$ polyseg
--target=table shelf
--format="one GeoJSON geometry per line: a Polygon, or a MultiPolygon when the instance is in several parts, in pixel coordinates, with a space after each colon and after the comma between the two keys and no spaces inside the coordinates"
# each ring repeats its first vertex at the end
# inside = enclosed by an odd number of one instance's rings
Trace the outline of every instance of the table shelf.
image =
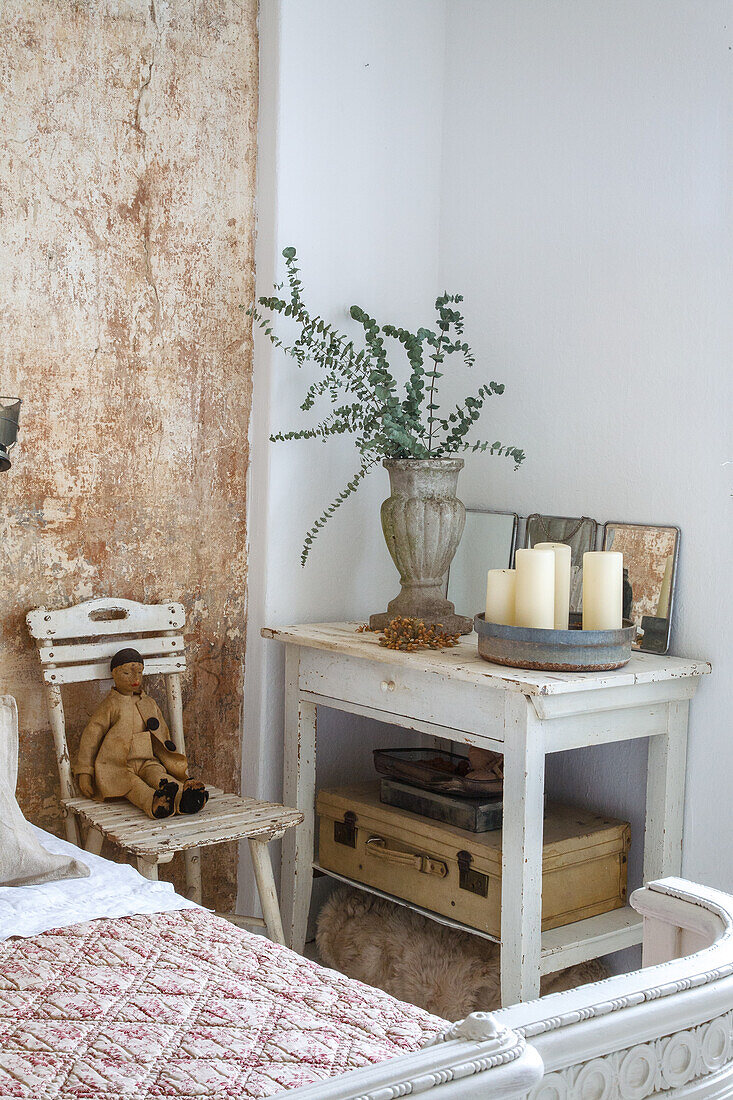
{"type": "MultiPolygon", "coordinates": [[[[461,639],[457,647],[439,651],[399,652],[380,647],[376,634],[362,633],[354,622],[264,628],[263,635],[285,644],[284,800],[304,813],[304,823],[285,837],[281,877],[282,909],[288,944],[302,951],[311,899],[315,827],[317,709],[325,706],[415,730],[444,741],[487,747],[503,753],[505,775],[502,856],[502,929],[501,984],[503,1005],[537,998],[540,975],[638,944],[642,939],[642,920],[628,907],[541,933],[541,914],[545,758],[551,753],[648,737],[646,812],[644,832],[637,839],[643,847],[643,878],[650,881],[680,874],[689,704],[702,678],[712,670],[706,661],[635,653],[626,667],[601,673],[550,673],[506,668],[482,660],[477,654],[475,634],[461,639]]],[[[477,930],[409,905],[431,919],[475,935],[477,930]]],[[[408,904],[396,897],[380,894],[398,904],[408,904]]]]}
{"type": "MultiPolygon", "coordinates": [[[[615,910],[543,932],[541,938],[541,973],[545,974],[642,943],[643,919],[630,905],[615,910]]],[[[501,942],[497,938],[472,927],[416,905],[401,898],[332,871],[314,861],[314,871],[413,911],[437,923],[495,943],[501,942]]]]}

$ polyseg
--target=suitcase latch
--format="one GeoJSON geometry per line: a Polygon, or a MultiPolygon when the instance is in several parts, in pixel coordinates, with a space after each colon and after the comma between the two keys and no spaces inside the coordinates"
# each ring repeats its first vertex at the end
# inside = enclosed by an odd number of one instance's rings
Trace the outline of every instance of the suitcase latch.
{"type": "Polygon", "coordinates": [[[457,852],[457,858],[459,870],[459,887],[482,897],[488,897],[489,877],[482,873],[471,869],[472,856],[467,850],[457,852]]]}
{"type": "Polygon", "coordinates": [[[352,811],[347,811],[344,815],[343,821],[334,821],[334,842],[352,848],[356,848],[356,814],[352,811]]]}

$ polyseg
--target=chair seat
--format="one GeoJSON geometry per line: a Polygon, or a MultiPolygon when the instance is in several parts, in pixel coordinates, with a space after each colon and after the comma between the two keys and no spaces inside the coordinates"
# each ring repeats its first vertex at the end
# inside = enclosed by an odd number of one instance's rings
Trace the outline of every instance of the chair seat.
{"type": "Polygon", "coordinates": [[[300,811],[275,804],[225,793],[209,786],[209,799],[205,807],[196,815],[178,815],[160,820],[152,820],[126,800],[118,799],[101,802],[84,798],[63,799],[64,805],[87,824],[99,830],[105,838],[131,852],[152,862],[179,851],[241,839],[276,839],[304,819],[300,811]]]}

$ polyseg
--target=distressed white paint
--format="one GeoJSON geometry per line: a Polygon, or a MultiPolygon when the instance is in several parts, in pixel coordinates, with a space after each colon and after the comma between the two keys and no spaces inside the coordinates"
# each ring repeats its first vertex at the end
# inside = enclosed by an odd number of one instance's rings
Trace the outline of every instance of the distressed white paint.
{"type": "MultiPolygon", "coordinates": [[[[316,709],[331,704],[347,715],[367,708],[378,720],[416,725],[437,740],[490,744],[504,753],[505,777],[502,866],[501,975],[503,1005],[538,996],[543,952],[552,956],[552,970],[582,959],[589,959],[641,941],[637,924],[624,918],[591,919],[554,931],[547,943],[540,933],[545,759],[551,745],[555,752],[593,740],[598,722],[605,722],[607,739],[613,740],[613,712],[623,715],[618,732],[624,741],[632,737],[635,714],[646,715],[646,692],[655,688],[664,717],[652,740],[652,769],[648,784],[645,865],[650,877],[680,873],[687,699],[709,668],[704,663],[644,655],[636,674],[624,668],[602,674],[523,672],[482,661],[466,639],[455,649],[413,655],[382,648],[374,635],[360,633],[354,623],[265,628],[264,636],[286,643],[285,713],[285,801],[302,811],[305,822],[284,848],[282,866],[284,924],[289,945],[302,952],[311,897],[316,775],[316,709]],[[573,700],[571,711],[537,711],[538,700],[573,700]],[[443,724],[450,713],[454,715],[451,728],[443,724]]],[[[343,730],[339,749],[345,754],[353,731],[343,730]]],[[[641,724],[637,737],[649,731],[641,724]]]]}
{"type": "MultiPolygon", "coordinates": [[[[643,917],[646,970],[511,1007],[493,1015],[478,1013],[451,1027],[428,1048],[292,1091],[297,1100],[395,1100],[400,1096],[432,1093],[439,1100],[470,1100],[483,1095],[495,1098],[526,1097],[530,1089],[533,1100],[561,1095],[571,1100],[595,1100],[598,1096],[598,1075],[609,1084],[608,1094],[639,1100],[661,1093],[694,1099],[731,1096],[733,1080],[733,898],[671,878],[636,893],[630,901],[643,917]]],[[[17,740],[17,710],[13,698],[0,698],[0,715],[17,740]]],[[[155,865],[141,860],[137,866],[146,876],[155,877],[155,865]]]]}
{"type": "Polygon", "coordinates": [[[268,932],[276,942],[284,942],[269,853],[269,844],[302,821],[300,813],[278,805],[228,794],[210,785],[207,805],[198,815],[177,815],[163,821],[151,819],[123,798],[105,801],[76,797],[67,743],[61,684],[109,680],[109,657],[120,648],[144,646],[147,672],[164,674],[172,737],[179,752],[186,754],[180,676],[185,664],[184,641],[185,610],[181,604],[146,605],[132,601],[100,598],[59,610],[35,609],[26,616],[31,637],[36,641],[43,671],[45,691],[57,757],[68,840],[79,844],[78,822],[86,827],[86,849],[98,854],[105,839],[135,857],[138,870],[148,878],[157,879],[157,864],[169,862],[175,852],[184,853],[187,895],[198,904],[202,903],[201,848],[248,838],[255,880],[268,932]],[[165,631],[166,637],[142,639],[141,633],[165,631]],[[117,636],[114,643],[98,640],[109,633],[117,636]],[[149,656],[174,649],[175,656],[149,656]]]}
{"type": "Polygon", "coordinates": [[[653,1096],[672,1096],[687,1100],[722,1100],[733,1093],[733,898],[677,879],[665,879],[635,893],[631,903],[644,919],[644,955],[656,962],[646,969],[488,1014],[476,1013],[452,1028],[419,1053],[394,1059],[292,1092],[294,1100],[393,1100],[400,1096],[430,1093],[437,1100],[462,1100],[527,1096],[532,1100],[598,1100],[599,1096],[630,1100],[645,1100],[653,1096]]]}
{"type": "Polygon", "coordinates": [[[507,692],[503,719],[504,767],[502,838],[501,996],[503,1005],[534,999],[540,992],[543,832],[545,777],[544,739],[542,726],[528,700],[522,695],[507,692]]]}

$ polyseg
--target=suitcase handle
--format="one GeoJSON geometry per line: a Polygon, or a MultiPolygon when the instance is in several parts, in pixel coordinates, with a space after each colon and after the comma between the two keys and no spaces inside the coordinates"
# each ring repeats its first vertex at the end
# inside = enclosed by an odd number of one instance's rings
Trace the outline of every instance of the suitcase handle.
{"type": "Polygon", "coordinates": [[[443,862],[422,854],[399,851],[388,847],[386,839],[379,836],[371,836],[367,841],[365,847],[366,854],[384,861],[414,868],[421,873],[438,876],[444,878],[448,875],[448,869],[447,864],[443,862]]]}

